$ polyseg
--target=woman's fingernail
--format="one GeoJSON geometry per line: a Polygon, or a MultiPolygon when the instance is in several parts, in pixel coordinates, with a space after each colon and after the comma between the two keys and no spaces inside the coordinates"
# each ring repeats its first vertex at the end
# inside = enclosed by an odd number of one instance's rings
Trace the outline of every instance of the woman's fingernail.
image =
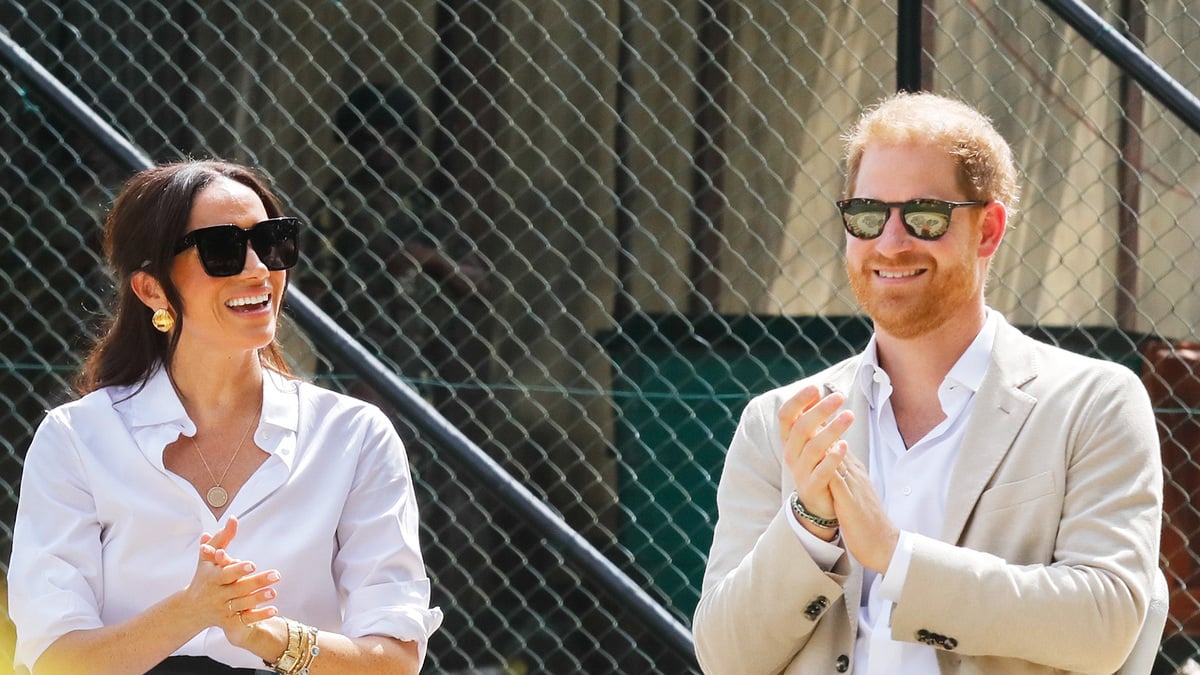
{"type": "Polygon", "coordinates": [[[267,580],[271,582],[276,582],[281,578],[277,572],[272,572],[268,574],[267,580]]]}

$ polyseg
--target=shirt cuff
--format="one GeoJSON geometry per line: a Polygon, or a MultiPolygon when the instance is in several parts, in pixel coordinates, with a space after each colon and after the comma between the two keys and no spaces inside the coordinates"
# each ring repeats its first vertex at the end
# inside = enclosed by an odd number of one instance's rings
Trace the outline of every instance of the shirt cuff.
{"type": "Polygon", "coordinates": [[[914,541],[914,535],[909,532],[901,530],[896,548],[878,590],[882,598],[893,604],[899,601],[909,569],[912,557],[914,541]]]}
{"type": "Polygon", "coordinates": [[[809,532],[793,515],[789,505],[785,504],[783,508],[784,516],[801,543],[812,558],[823,571],[828,572],[832,570],[834,566],[843,554],[843,550],[840,544],[840,530],[831,541],[827,542],[809,532]]]}

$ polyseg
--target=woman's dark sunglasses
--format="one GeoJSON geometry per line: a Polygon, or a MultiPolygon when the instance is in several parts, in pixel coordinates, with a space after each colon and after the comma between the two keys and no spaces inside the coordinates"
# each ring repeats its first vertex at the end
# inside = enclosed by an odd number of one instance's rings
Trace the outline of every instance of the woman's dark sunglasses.
{"type": "Polygon", "coordinates": [[[905,202],[888,202],[864,198],[852,198],[837,202],[846,231],[858,239],[874,239],[881,235],[893,208],[901,208],[901,221],[909,234],[921,240],[936,240],[945,235],[949,228],[953,208],[987,205],[989,201],[969,201],[957,202],[932,199],[915,199],[905,202]]]}
{"type": "Polygon", "coordinates": [[[176,256],[195,245],[205,273],[213,277],[225,277],[234,276],[242,272],[245,264],[247,242],[252,246],[256,254],[268,269],[274,271],[290,269],[298,263],[300,219],[292,217],[280,217],[262,221],[247,229],[231,224],[216,225],[195,230],[178,240],[175,249],[176,256]]]}

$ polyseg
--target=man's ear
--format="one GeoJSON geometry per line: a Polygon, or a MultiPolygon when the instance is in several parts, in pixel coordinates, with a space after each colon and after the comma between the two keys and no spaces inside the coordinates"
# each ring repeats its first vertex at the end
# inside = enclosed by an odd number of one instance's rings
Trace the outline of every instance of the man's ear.
{"type": "Polygon", "coordinates": [[[1003,238],[1007,227],[1007,210],[1005,205],[998,201],[993,201],[982,207],[983,217],[981,225],[981,237],[978,258],[990,258],[996,253],[1003,238]]]}
{"type": "Polygon", "coordinates": [[[161,285],[157,279],[144,271],[136,271],[130,278],[130,286],[135,295],[151,310],[165,309],[170,306],[161,285]]]}

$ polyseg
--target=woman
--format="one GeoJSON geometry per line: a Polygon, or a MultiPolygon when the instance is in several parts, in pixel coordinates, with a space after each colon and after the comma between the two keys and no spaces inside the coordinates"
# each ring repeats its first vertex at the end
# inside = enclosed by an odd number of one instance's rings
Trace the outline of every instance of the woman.
{"type": "Polygon", "coordinates": [[[228,673],[269,669],[281,673],[416,673],[442,614],[429,606],[429,586],[418,547],[416,506],[404,449],[387,419],[374,407],[290,378],[274,337],[290,269],[297,263],[299,220],[283,216],[279,201],[253,172],[229,163],[202,161],[161,166],[135,175],[118,196],[106,222],[105,253],[119,284],[111,325],[88,357],[78,382],[81,399],[50,411],[27,454],[9,574],[10,612],[18,629],[17,666],[40,673],[228,673]]]}

